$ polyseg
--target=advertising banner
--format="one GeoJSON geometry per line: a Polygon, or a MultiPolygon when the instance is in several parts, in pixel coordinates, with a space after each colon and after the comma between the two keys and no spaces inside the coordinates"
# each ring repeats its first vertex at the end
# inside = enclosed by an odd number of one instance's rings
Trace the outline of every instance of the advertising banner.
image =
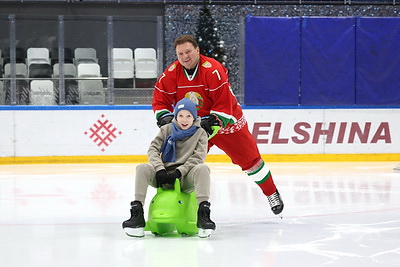
{"type": "MultiPolygon", "coordinates": [[[[142,155],[146,155],[148,147],[158,130],[152,110],[141,110],[17,110],[0,112],[0,148],[0,157],[68,156],[142,155]]],[[[400,114],[400,109],[243,109],[249,125],[249,130],[257,141],[261,154],[328,154],[381,153],[400,153],[400,125],[398,121],[400,114]]],[[[214,147],[209,154],[225,154],[214,147]]]]}

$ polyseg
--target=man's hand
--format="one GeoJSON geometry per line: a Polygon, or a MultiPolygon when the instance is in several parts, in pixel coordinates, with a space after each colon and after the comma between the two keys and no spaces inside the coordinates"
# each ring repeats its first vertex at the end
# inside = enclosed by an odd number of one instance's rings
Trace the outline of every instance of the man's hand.
{"type": "Polygon", "coordinates": [[[210,136],[214,134],[214,130],[212,127],[212,126],[216,126],[221,127],[221,123],[217,116],[213,114],[211,114],[201,118],[201,126],[207,133],[210,136]]]}
{"type": "Polygon", "coordinates": [[[157,122],[157,126],[160,127],[166,124],[171,123],[172,119],[173,121],[174,115],[171,113],[166,113],[164,114],[159,117],[158,116],[157,122]]]}

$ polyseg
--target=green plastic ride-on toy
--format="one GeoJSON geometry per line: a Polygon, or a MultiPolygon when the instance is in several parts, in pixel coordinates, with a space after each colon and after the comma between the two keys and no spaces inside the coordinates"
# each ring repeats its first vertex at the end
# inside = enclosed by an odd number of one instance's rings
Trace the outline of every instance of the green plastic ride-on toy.
{"type": "Polygon", "coordinates": [[[181,192],[180,181],[176,178],[174,185],[174,189],[169,189],[157,188],[157,192],[151,201],[149,206],[148,219],[144,231],[150,231],[155,235],[161,235],[177,231],[180,235],[193,235],[198,233],[197,222],[197,211],[198,207],[195,192],[189,193],[181,192]]]}

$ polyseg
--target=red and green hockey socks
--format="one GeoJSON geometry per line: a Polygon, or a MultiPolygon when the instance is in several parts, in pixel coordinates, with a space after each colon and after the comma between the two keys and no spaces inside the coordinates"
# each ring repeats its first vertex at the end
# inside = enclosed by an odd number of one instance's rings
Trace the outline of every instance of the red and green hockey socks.
{"type": "Polygon", "coordinates": [[[258,168],[253,170],[249,170],[247,173],[248,176],[252,178],[255,183],[260,187],[265,195],[268,196],[272,195],[276,191],[276,187],[273,180],[271,173],[268,167],[265,163],[266,162],[262,161],[258,168]]]}

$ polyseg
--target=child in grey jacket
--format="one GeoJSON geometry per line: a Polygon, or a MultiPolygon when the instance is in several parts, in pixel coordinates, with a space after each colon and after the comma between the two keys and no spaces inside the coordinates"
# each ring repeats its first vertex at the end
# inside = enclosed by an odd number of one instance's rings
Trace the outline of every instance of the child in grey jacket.
{"type": "Polygon", "coordinates": [[[198,213],[197,226],[204,237],[209,236],[216,228],[215,224],[210,218],[210,203],[208,202],[210,194],[210,171],[205,162],[207,151],[208,136],[206,132],[200,125],[201,119],[197,115],[196,105],[189,98],[183,98],[175,105],[174,116],[172,123],[162,126],[156,136],[151,143],[147,153],[148,157],[149,163],[139,164],[136,169],[135,184],[135,201],[131,202],[131,218],[123,222],[122,227],[127,235],[137,237],[144,237],[144,232],[145,222],[143,208],[147,192],[148,186],[168,188],[172,188],[176,178],[180,179],[181,187],[182,192],[190,193],[196,190],[196,197],[199,204],[198,213]]]}

